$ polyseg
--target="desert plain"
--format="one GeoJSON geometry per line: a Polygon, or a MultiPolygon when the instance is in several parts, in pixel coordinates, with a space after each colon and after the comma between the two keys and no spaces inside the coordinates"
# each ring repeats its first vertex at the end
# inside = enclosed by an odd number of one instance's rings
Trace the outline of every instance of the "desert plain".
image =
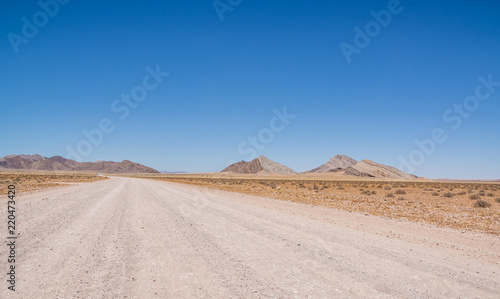
{"type": "MultiPolygon", "coordinates": [[[[495,182],[460,182],[421,180],[401,181],[308,174],[294,175],[247,175],[226,173],[192,174],[121,174],[38,172],[0,173],[2,203],[7,203],[7,185],[16,184],[16,210],[18,217],[17,288],[14,294],[5,287],[0,292],[0,298],[197,298],[201,297],[236,298],[370,298],[498,298],[500,291],[499,184],[495,182]]],[[[6,208],[0,211],[0,219],[7,219],[6,208]]],[[[7,269],[7,260],[1,259],[0,268],[7,269]]]]}

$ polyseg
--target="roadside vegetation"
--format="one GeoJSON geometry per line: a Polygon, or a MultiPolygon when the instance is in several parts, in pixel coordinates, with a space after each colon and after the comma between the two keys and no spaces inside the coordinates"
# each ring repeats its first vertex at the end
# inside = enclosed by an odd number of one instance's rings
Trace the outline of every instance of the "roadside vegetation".
{"type": "Polygon", "coordinates": [[[32,172],[0,172],[0,195],[8,194],[8,185],[16,185],[16,193],[21,194],[19,193],[44,189],[58,186],[67,185],[75,183],[88,182],[106,179],[106,178],[93,173],[74,173],[38,172],[40,173],[32,172]]]}

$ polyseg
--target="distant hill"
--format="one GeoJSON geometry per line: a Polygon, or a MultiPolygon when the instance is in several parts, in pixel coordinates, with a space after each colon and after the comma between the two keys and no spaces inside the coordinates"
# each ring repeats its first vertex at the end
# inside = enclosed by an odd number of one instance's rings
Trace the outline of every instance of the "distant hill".
{"type": "Polygon", "coordinates": [[[127,160],[120,162],[107,161],[85,162],[79,162],[58,156],[48,158],[37,154],[33,155],[11,155],[0,158],[0,170],[7,170],[11,169],[22,170],[58,171],[87,171],[111,173],[159,173],[158,171],[152,168],[127,160]]]}
{"type": "Polygon", "coordinates": [[[259,156],[259,157],[249,162],[242,161],[232,164],[225,168],[222,172],[229,172],[245,174],[254,174],[258,173],[281,174],[287,175],[296,174],[296,172],[290,168],[281,164],[271,160],[264,156],[259,156]]]}
{"type": "Polygon", "coordinates": [[[407,179],[409,180],[418,178],[417,176],[403,172],[396,168],[382,164],[377,163],[366,159],[346,169],[346,172],[348,172],[352,169],[359,172],[363,174],[368,174],[366,175],[379,178],[402,179],[407,179]]]}
{"type": "Polygon", "coordinates": [[[306,172],[307,173],[322,173],[335,172],[341,175],[364,177],[399,179],[416,179],[417,176],[403,172],[393,167],[371,161],[366,159],[359,162],[345,155],[336,155],[323,165],[306,172]]]}
{"type": "Polygon", "coordinates": [[[352,158],[345,155],[336,155],[333,157],[328,161],[324,164],[307,172],[308,173],[315,173],[332,172],[336,172],[345,169],[358,163],[358,161],[357,161],[352,158]]]}

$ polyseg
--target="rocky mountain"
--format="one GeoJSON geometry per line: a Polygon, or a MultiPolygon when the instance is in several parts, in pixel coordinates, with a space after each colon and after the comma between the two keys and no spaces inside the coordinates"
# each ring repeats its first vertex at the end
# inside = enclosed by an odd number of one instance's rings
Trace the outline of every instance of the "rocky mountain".
{"type": "Polygon", "coordinates": [[[371,160],[366,159],[350,167],[345,170],[346,174],[349,174],[349,172],[356,172],[360,174],[356,176],[367,176],[379,178],[400,179],[409,180],[416,179],[417,176],[403,172],[396,168],[382,164],[371,161],[371,160]]]}
{"type": "Polygon", "coordinates": [[[352,158],[345,155],[336,155],[333,157],[328,161],[324,164],[318,167],[311,170],[307,171],[307,173],[312,173],[333,172],[337,172],[347,168],[354,165],[358,163],[358,161],[357,161],[352,158]]]}
{"type": "Polygon", "coordinates": [[[149,167],[127,160],[120,162],[107,161],[85,162],[79,162],[58,156],[48,158],[40,155],[11,155],[0,158],[0,170],[6,170],[10,169],[25,170],[56,171],[87,171],[111,173],[111,172],[122,173],[158,173],[158,171],[149,167]]]}
{"type": "Polygon", "coordinates": [[[222,172],[229,172],[245,174],[267,173],[282,174],[287,175],[296,174],[296,172],[288,167],[281,164],[273,161],[264,156],[259,156],[259,157],[249,162],[242,161],[232,164],[225,168],[222,172]]]}
{"type": "Polygon", "coordinates": [[[384,178],[395,179],[413,179],[418,178],[414,175],[410,174],[401,171],[393,167],[371,161],[366,159],[359,162],[345,155],[336,155],[323,165],[306,172],[307,173],[322,173],[335,172],[341,175],[364,177],[384,178]]]}

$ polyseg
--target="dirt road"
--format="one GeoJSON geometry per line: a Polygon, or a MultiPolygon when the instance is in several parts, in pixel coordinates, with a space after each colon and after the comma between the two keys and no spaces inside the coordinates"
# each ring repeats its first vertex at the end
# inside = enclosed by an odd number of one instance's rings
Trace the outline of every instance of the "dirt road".
{"type": "MultiPolygon", "coordinates": [[[[500,298],[500,237],[445,229],[269,199],[165,182],[127,178],[112,178],[108,180],[18,195],[17,223],[20,236],[17,241],[16,278],[16,293],[7,290],[7,245],[0,250],[1,284],[0,298],[304,298],[400,298],[500,298]]],[[[7,235],[6,199],[2,199],[0,211],[2,234],[7,235]]]]}

